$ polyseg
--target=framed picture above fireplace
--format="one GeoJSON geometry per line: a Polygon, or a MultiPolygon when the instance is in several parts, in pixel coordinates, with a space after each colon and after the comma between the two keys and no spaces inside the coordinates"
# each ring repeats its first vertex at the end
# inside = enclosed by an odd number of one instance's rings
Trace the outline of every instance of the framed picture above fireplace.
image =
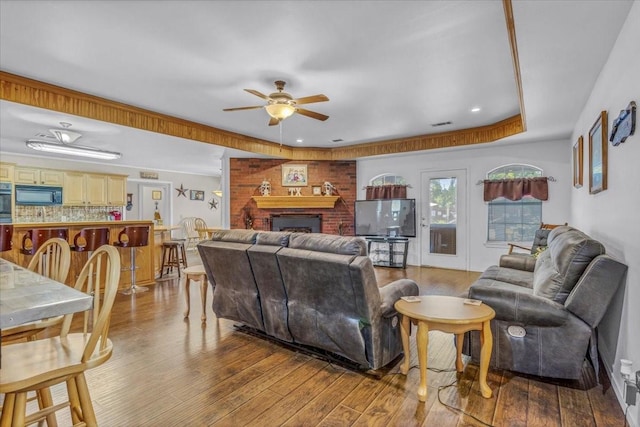
{"type": "Polygon", "coordinates": [[[307,164],[284,164],[282,167],[282,186],[289,186],[293,187],[308,186],[307,164]]]}

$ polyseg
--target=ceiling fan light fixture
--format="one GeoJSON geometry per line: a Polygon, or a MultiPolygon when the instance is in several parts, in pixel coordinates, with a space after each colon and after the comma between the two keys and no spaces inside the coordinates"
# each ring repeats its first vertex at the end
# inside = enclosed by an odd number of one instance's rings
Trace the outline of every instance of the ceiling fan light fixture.
{"type": "Polygon", "coordinates": [[[48,129],[61,143],[66,144],[70,144],[74,142],[82,136],[80,133],[68,130],[70,126],[71,128],[71,123],[65,122],[60,122],[60,124],[63,129],[48,129]]]}
{"type": "Polygon", "coordinates": [[[273,118],[281,121],[293,115],[295,111],[295,107],[287,103],[272,103],[265,106],[267,113],[273,118]]]}
{"type": "Polygon", "coordinates": [[[65,144],[70,144],[74,142],[82,136],[82,134],[75,132],[63,129],[49,129],[50,132],[61,142],[65,144]]]}
{"type": "Polygon", "coordinates": [[[86,157],[104,160],[114,160],[122,157],[121,153],[97,149],[91,147],[72,145],[34,140],[28,140],[26,143],[27,147],[36,150],[46,152],[86,157]]]}

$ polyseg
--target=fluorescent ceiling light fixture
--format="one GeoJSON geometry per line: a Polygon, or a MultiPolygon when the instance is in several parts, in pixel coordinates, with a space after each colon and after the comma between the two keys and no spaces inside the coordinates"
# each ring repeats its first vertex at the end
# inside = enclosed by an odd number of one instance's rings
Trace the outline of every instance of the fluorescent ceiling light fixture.
{"type": "Polygon", "coordinates": [[[122,157],[121,153],[97,149],[90,147],[74,145],[68,145],[57,143],[35,140],[28,140],[26,143],[27,147],[40,151],[53,153],[70,155],[93,158],[105,160],[113,160],[122,157]]]}
{"type": "Polygon", "coordinates": [[[285,103],[271,103],[273,104],[266,105],[265,108],[267,112],[271,117],[281,121],[291,116],[295,111],[295,107],[289,104],[285,103]]]}

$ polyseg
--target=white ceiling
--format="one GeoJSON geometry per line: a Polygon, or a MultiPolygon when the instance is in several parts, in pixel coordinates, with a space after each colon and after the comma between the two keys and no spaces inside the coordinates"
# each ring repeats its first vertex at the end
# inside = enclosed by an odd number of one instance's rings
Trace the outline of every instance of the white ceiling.
{"type": "MultiPolygon", "coordinates": [[[[282,143],[293,146],[334,147],[474,127],[493,123],[520,112],[502,1],[161,1],[0,1],[0,66],[1,70],[120,102],[269,141],[280,142],[279,126],[267,126],[269,117],[263,109],[223,113],[222,108],[261,105],[263,100],[242,90],[247,87],[267,94],[274,91],[273,80],[286,80],[286,91],[296,98],[323,93],[331,100],[305,107],[331,117],[325,123],[296,114],[282,123],[282,143]],[[451,121],[452,125],[435,128],[432,123],[451,121]],[[483,108],[478,114],[469,110],[476,106],[483,108]]],[[[633,1],[555,1],[515,0],[513,5],[528,132],[508,139],[515,142],[568,138],[633,1]]],[[[122,152],[124,156],[112,164],[150,169],[216,175],[220,172],[220,156],[260,157],[254,154],[138,130],[2,101],[0,107],[2,153],[33,154],[24,141],[65,121],[84,136],[77,143],[122,152]]]]}

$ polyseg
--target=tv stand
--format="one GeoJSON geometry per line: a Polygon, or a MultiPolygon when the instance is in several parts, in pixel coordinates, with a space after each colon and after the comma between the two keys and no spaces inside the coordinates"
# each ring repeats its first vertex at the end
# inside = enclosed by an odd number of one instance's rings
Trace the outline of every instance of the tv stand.
{"type": "Polygon", "coordinates": [[[406,268],[406,264],[409,239],[405,237],[373,236],[366,236],[369,257],[370,257],[374,266],[378,266],[398,268],[406,268]]]}

